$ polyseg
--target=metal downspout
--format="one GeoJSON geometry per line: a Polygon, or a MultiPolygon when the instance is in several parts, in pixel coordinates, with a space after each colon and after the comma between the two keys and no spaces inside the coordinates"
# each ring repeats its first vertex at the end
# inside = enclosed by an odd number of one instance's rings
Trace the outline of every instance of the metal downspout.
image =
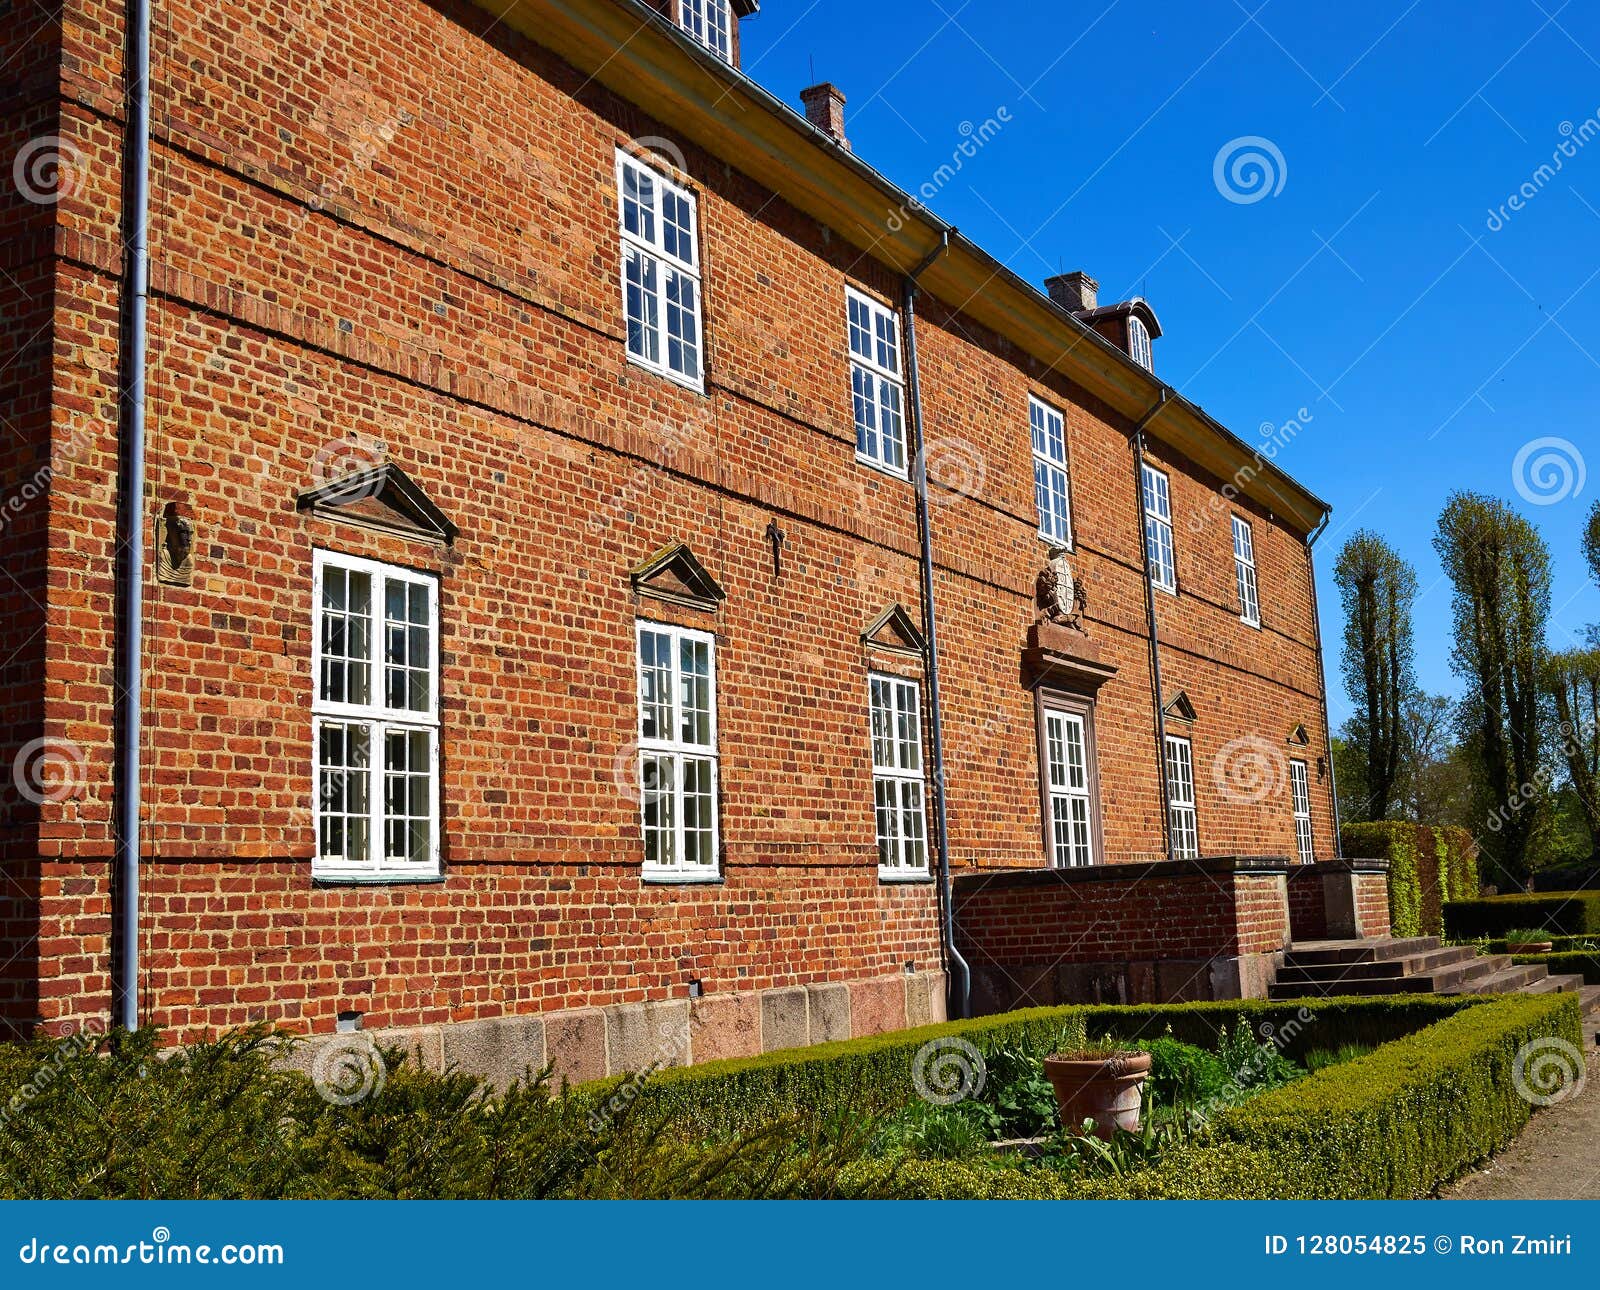
{"type": "Polygon", "coordinates": [[[1168,389],[1163,387],[1156,403],[1137,424],[1131,439],[1135,452],[1134,468],[1136,512],[1139,524],[1139,541],[1143,559],[1145,605],[1150,641],[1150,652],[1158,761],[1158,794],[1165,852],[1168,861],[1175,861],[1176,857],[1171,825],[1165,762],[1166,729],[1164,696],[1159,653],[1159,639],[1148,540],[1146,535],[1143,497],[1144,431],[1164,408],[1168,400],[1168,389]]]}
{"type": "Polygon", "coordinates": [[[937,623],[935,604],[934,569],[927,471],[915,327],[915,302],[919,278],[948,247],[952,230],[944,230],[940,244],[905,278],[903,298],[910,420],[914,443],[914,478],[921,567],[921,586],[926,637],[926,666],[929,694],[929,718],[937,840],[936,844],[941,910],[941,942],[956,981],[952,981],[951,996],[956,1016],[963,1019],[970,1014],[971,973],[969,964],[956,948],[953,891],[950,866],[937,623]]]}
{"type": "Polygon", "coordinates": [[[125,76],[127,101],[124,152],[123,236],[126,246],[122,288],[123,326],[121,374],[122,468],[119,514],[120,561],[118,594],[117,695],[117,761],[114,890],[117,902],[113,1021],[129,1031],[139,1026],[139,894],[142,709],[142,644],[146,420],[147,312],[149,288],[148,232],[150,125],[150,0],[128,0],[125,76]]]}
{"type": "Polygon", "coordinates": [[[1306,540],[1307,569],[1310,592],[1319,683],[1332,808],[1334,858],[1342,858],[1342,828],[1338,798],[1336,762],[1332,742],[1319,607],[1313,552],[1314,545],[1331,519],[1331,512],[1324,512],[1322,520],[1306,540]]]}

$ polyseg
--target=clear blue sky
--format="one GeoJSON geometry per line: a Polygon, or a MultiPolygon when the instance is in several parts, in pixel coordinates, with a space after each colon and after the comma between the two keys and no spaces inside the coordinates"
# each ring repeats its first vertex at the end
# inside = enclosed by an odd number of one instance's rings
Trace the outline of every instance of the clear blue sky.
{"type": "Polygon", "coordinates": [[[1417,611],[1420,679],[1431,691],[1458,692],[1449,664],[1449,591],[1430,543],[1437,515],[1451,489],[1478,489],[1513,501],[1543,532],[1556,566],[1551,644],[1571,645],[1600,611],[1578,544],[1584,514],[1600,490],[1600,437],[1593,432],[1600,382],[1600,148],[1600,115],[1600,12],[1587,0],[1345,0],[1337,5],[1225,0],[991,3],[975,0],[769,0],[744,29],[745,70],[791,104],[812,80],[834,80],[848,96],[847,128],[856,152],[904,187],[916,190],[953,154],[968,124],[1011,119],[928,205],[1031,281],[1082,267],[1102,282],[1101,301],[1146,294],[1166,328],[1154,351],[1159,373],[1246,439],[1307,407],[1314,419],[1279,461],[1335,508],[1318,553],[1334,723],[1350,714],[1336,670],[1340,617],[1331,575],[1332,556],[1353,527],[1375,528],[1415,564],[1423,591],[1417,611]],[[1214,179],[1223,145],[1249,135],[1268,140],[1283,158],[1281,187],[1255,201],[1226,200],[1214,179]],[[1541,505],[1518,494],[1512,473],[1520,448],[1545,436],[1575,445],[1586,481],[1574,496],[1579,462],[1558,446],[1569,473],[1549,475],[1541,505]],[[1526,182],[1535,188],[1521,211],[1490,218],[1526,182]],[[1565,140],[1560,172],[1534,178],[1565,140]]]}

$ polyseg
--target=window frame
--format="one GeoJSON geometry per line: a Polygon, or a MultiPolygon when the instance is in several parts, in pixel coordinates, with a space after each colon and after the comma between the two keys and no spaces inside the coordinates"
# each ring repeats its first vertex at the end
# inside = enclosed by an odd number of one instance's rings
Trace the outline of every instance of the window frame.
{"type": "Polygon", "coordinates": [[[847,283],[845,287],[846,305],[845,313],[846,353],[850,371],[850,393],[853,428],[856,436],[855,458],[858,463],[898,479],[909,479],[909,441],[907,425],[907,399],[903,327],[899,311],[847,283]],[[873,432],[881,449],[886,438],[882,425],[883,385],[887,381],[897,393],[898,443],[900,463],[896,465],[884,456],[875,457],[863,449],[864,426],[856,415],[856,379],[858,371],[874,383],[874,405],[879,414],[873,432]],[[885,318],[893,328],[895,367],[887,367],[878,361],[875,353],[870,358],[859,355],[852,343],[851,304],[858,304],[864,308],[872,325],[871,336],[875,351],[878,335],[876,324],[885,318]]]}
{"type": "Polygon", "coordinates": [[[1254,552],[1253,525],[1249,520],[1235,513],[1230,516],[1236,578],[1236,586],[1240,607],[1239,620],[1247,626],[1259,629],[1262,625],[1260,605],[1258,568],[1254,552]],[[1240,539],[1242,534],[1244,541],[1242,551],[1240,539]]]}
{"type": "Polygon", "coordinates": [[[1188,736],[1168,734],[1164,735],[1164,776],[1166,783],[1166,796],[1168,827],[1172,845],[1172,853],[1175,859],[1199,859],[1200,851],[1192,739],[1188,736]],[[1183,755],[1176,762],[1187,775],[1187,799],[1180,798],[1176,791],[1174,751],[1180,749],[1183,755]],[[1187,821],[1187,837],[1193,849],[1180,844],[1179,820],[1186,815],[1187,821]]]}
{"type": "Polygon", "coordinates": [[[1031,392],[1028,398],[1029,431],[1034,469],[1035,497],[1039,537],[1052,546],[1074,550],[1073,512],[1071,490],[1071,473],[1064,412],[1031,392]],[[1054,484],[1054,474],[1060,475],[1060,498],[1064,509],[1059,517],[1047,511],[1042,502],[1041,470],[1045,472],[1049,484],[1054,484]],[[1043,425],[1043,438],[1047,449],[1050,445],[1049,435],[1054,422],[1059,422],[1061,453],[1059,461],[1040,449],[1041,434],[1035,431],[1035,414],[1037,410],[1043,425]],[[1057,534],[1049,522],[1057,518],[1061,520],[1062,533],[1057,534]]]}
{"type": "Polygon", "coordinates": [[[717,687],[717,640],[712,632],[640,617],[635,620],[633,670],[636,695],[634,728],[637,752],[635,770],[639,804],[642,879],[645,883],[676,885],[720,882],[723,878],[721,812],[720,746],[717,687]],[[679,649],[681,641],[690,640],[707,645],[707,679],[709,703],[709,744],[690,743],[678,738],[647,737],[644,733],[645,709],[643,682],[643,641],[646,633],[667,635],[672,643],[670,728],[680,732],[682,667],[679,649]],[[648,860],[647,796],[644,770],[645,758],[670,757],[677,768],[673,777],[673,862],[667,865],[648,860]],[[710,827],[712,864],[689,864],[685,859],[685,821],[682,764],[687,759],[710,762],[710,827]]]}
{"type": "Polygon", "coordinates": [[[1041,688],[1036,693],[1036,732],[1041,804],[1042,834],[1045,857],[1049,868],[1085,868],[1103,863],[1103,843],[1095,723],[1095,706],[1092,698],[1041,688]],[[1052,716],[1079,723],[1083,733],[1085,786],[1081,792],[1057,792],[1052,782],[1049,725],[1052,716]],[[1056,846],[1054,805],[1058,799],[1084,799],[1087,805],[1088,859],[1081,863],[1059,864],[1056,846]]]}
{"type": "Polygon", "coordinates": [[[442,878],[440,608],[440,580],[437,574],[323,548],[314,548],[312,565],[311,752],[314,844],[311,874],[317,882],[394,883],[438,881],[442,878]],[[398,709],[379,702],[360,704],[323,698],[323,588],[329,568],[368,575],[372,580],[368,625],[369,696],[376,700],[386,689],[384,646],[386,588],[391,581],[426,588],[427,604],[429,703],[426,709],[398,709]],[[322,733],[328,725],[368,727],[368,832],[366,861],[331,860],[323,853],[323,823],[328,812],[323,787],[322,733]],[[385,854],[386,814],[387,737],[390,732],[421,733],[427,736],[429,852],[426,862],[388,860],[385,854]]]}
{"type": "Polygon", "coordinates": [[[1151,586],[1174,596],[1178,593],[1175,534],[1172,513],[1170,474],[1145,461],[1141,463],[1141,512],[1146,561],[1151,586]],[[1151,541],[1163,532],[1166,537],[1166,578],[1161,577],[1162,567],[1151,541]],[[1151,506],[1151,498],[1165,501],[1165,515],[1151,506]],[[1159,480],[1162,486],[1159,490],[1152,486],[1152,480],[1159,480]]]}
{"type": "Polygon", "coordinates": [[[1291,809],[1295,828],[1297,857],[1301,864],[1311,864],[1315,861],[1308,764],[1305,759],[1289,758],[1291,798],[1291,809]]]}
{"type": "Polygon", "coordinates": [[[1153,361],[1152,342],[1148,328],[1136,313],[1127,315],[1127,327],[1130,358],[1145,370],[1153,374],[1153,361]]]}
{"type": "Polygon", "coordinates": [[[874,669],[867,673],[868,721],[867,725],[869,761],[872,769],[874,840],[880,882],[907,882],[928,881],[932,877],[928,820],[928,796],[922,716],[923,700],[921,683],[917,680],[874,669]],[[891,698],[888,714],[890,722],[890,744],[898,761],[900,741],[896,734],[899,718],[904,715],[903,696],[908,692],[915,700],[913,745],[918,763],[915,767],[880,764],[877,753],[875,691],[879,684],[888,686],[891,698]],[[878,797],[880,784],[894,785],[894,812],[902,818],[907,810],[905,789],[914,784],[917,789],[917,812],[921,821],[921,832],[917,839],[908,838],[901,827],[891,842],[900,859],[896,865],[885,865],[882,860],[883,835],[879,825],[878,797]],[[906,864],[906,852],[913,845],[920,845],[921,865],[906,864]]]}
{"type": "Polygon", "coordinates": [[[698,195],[692,188],[619,146],[615,161],[619,246],[619,280],[624,328],[624,353],[631,363],[697,393],[705,393],[706,345],[704,278],[704,249],[699,222],[698,195]],[[654,359],[633,349],[630,339],[632,328],[629,312],[629,262],[630,250],[655,266],[657,285],[649,294],[655,308],[654,332],[660,356],[654,359]],[[667,357],[672,341],[668,325],[669,310],[674,307],[669,297],[669,270],[693,281],[695,296],[694,311],[696,370],[693,375],[673,369],[667,357]],[[654,195],[650,208],[656,232],[654,241],[628,229],[626,209],[627,175],[632,169],[650,176],[654,195]],[[688,205],[688,226],[693,262],[665,248],[665,195],[670,189],[688,205]]]}
{"type": "Polygon", "coordinates": [[[731,0],[677,0],[675,7],[676,15],[676,25],[696,43],[730,65],[734,65],[734,26],[731,0]],[[726,41],[726,48],[720,48],[712,40],[713,27],[711,17],[713,9],[721,13],[723,20],[722,30],[726,41]],[[697,32],[687,19],[691,11],[696,9],[704,27],[704,32],[697,32]]]}

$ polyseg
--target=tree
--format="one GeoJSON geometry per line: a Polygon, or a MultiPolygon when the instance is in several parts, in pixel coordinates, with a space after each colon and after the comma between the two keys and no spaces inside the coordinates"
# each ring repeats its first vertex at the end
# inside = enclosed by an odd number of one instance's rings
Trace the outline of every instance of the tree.
{"type": "Polygon", "coordinates": [[[1464,800],[1465,775],[1462,760],[1453,736],[1456,719],[1455,704],[1447,696],[1427,694],[1418,690],[1405,701],[1402,712],[1404,744],[1398,794],[1403,817],[1424,824],[1465,824],[1470,821],[1470,804],[1464,800]]]}
{"type": "Polygon", "coordinates": [[[1378,535],[1363,529],[1346,542],[1335,563],[1334,576],[1340,591],[1346,621],[1341,664],[1346,687],[1357,712],[1346,727],[1362,761],[1366,808],[1357,819],[1387,819],[1401,771],[1405,735],[1401,714],[1414,689],[1414,647],[1411,611],[1418,590],[1414,569],[1378,535]]]}
{"type": "Polygon", "coordinates": [[[1548,549],[1535,528],[1500,499],[1460,491],[1450,497],[1440,517],[1434,544],[1454,588],[1452,666],[1469,686],[1460,708],[1462,734],[1480,775],[1474,791],[1479,805],[1484,856],[1504,876],[1520,886],[1528,875],[1530,850],[1548,789],[1549,769],[1542,761],[1541,723],[1545,707],[1545,631],[1550,609],[1551,572],[1548,549]]]}

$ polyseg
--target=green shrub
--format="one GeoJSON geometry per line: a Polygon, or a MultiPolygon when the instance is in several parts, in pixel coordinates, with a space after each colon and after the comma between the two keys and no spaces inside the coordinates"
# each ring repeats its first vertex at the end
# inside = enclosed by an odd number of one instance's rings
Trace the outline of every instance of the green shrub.
{"type": "Polygon", "coordinates": [[[1145,1045],[1151,1056],[1152,1062],[1146,1086],[1147,1095],[1155,1105],[1170,1107],[1178,1104],[1203,1102],[1222,1095],[1230,1080],[1228,1068],[1216,1054],[1196,1045],[1184,1043],[1166,1035],[1145,1045]]]}
{"type": "MultiPolygon", "coordinates": [[[[1242,1015],[1261,1037],[1270,1032],[1291,1060],[1307,1047],[1346,1041],[1377,1045],[1426,1026],[1459,1009],[1481,1002],[1471,997],[1397,996],[1378,1000],[1221,1001],[1170,1005],[1087,1006],[1030,1009],[965,1021],[949,1022],[888,1034],[661,1071],[643,1084],[628,1084],[633,1096],[672,1122],[674,1132],[701,1138],[737,1133],[774,1117],[808,1114],[809,1108],[847,1106],[866,1116],[893,1114],[919,1097],[911,1076],[917,1055],[930,1041],[959,1039],[973,1045],[987,1059],[1008,1047],[1039,1054],[1101,1038],[1136,1041],[1169,1033],[1174,1039],[1214,1050],[1226,1030],[1242,1015]]],[[[615,1096],[627,1081],[615,1078],[585,1086],[581,1092],[599,1102],[615,1096]]]]}
{"type": "Polygon", "coordinates": [[[1457,827],[1421,825],[1403,821],[1378,821],[1346,824],[1341,831],[1341,846],[1347,856],[1389,860],[1388,874],[1391,930],[1396,937],[1435,936],[1443,934],[1442,906],[1451,901],[1475,898],[1478,892],[1477,849],[1469,833],[1457,827]]]}
{"type": "Polygon", "coordinates": [[[1523,893],[1451,902],[1444,909],[1446,931],[1451,938],[1465,940],[1481,937],[1503,938],[1509,929],[1533,925],[1561,935],[1600,934],[1600,891],[1561,893],[1523,893]]]}

